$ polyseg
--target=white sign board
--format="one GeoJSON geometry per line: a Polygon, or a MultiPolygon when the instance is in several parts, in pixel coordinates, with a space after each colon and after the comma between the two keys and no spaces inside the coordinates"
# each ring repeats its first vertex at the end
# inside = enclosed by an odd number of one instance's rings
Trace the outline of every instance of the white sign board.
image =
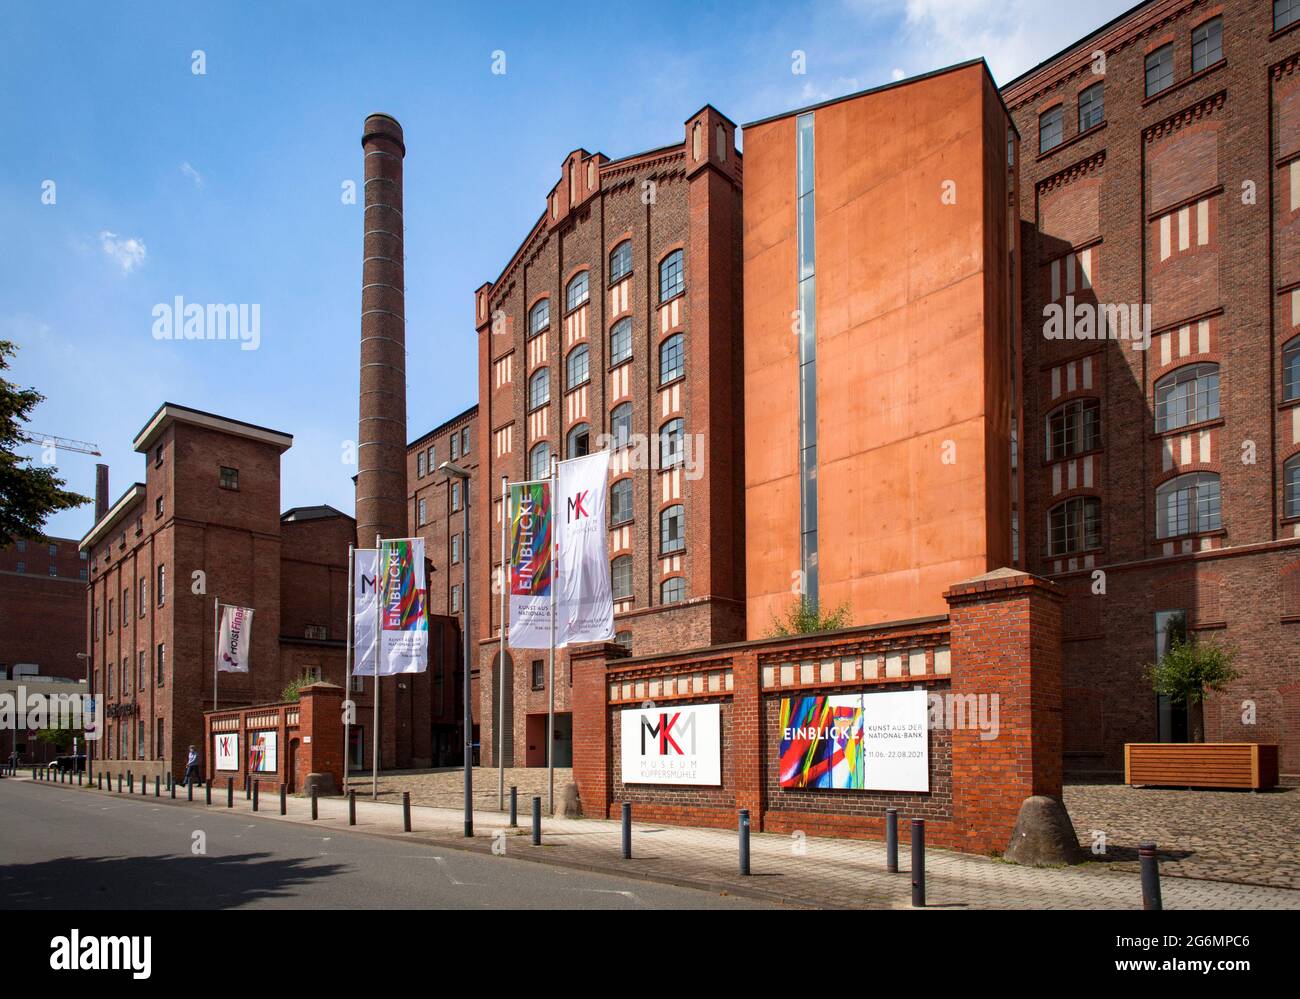
{"type": "Polygon", "coordinates": [[[239,767],[239,737],[237,733],[218,733],[214,735],[216,769],[220,771],[237,771],[239,767]]]}
{"type": "Polygon", "coordinates": [[[721,751],[720,706],[715,704],[626,709],[621,712],[621,759],[622,779],[625,784],[662,784],[721,785],[721,751]]]}

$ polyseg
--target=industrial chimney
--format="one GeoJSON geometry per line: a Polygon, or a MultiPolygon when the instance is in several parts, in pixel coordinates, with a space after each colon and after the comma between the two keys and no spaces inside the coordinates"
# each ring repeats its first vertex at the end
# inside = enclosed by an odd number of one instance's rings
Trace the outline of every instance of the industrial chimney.
{"type": "Polygon", "coordinates": [[[381,113],[366,118],[362,139],[364,154],[364,241],[360,358],[360,408],[356,489],[357,547],[373,549],[376,537],[406,537],[406,424],[403,201],[403,129],[395,119],[381,113]]]}
{"type": "Polygon", "coordinates": [[[107,513],[109,504],[109,482],[108,475],[109,469],[107,464],[96,463],[94,503],[94,523],[98,523],[107,513]]]}

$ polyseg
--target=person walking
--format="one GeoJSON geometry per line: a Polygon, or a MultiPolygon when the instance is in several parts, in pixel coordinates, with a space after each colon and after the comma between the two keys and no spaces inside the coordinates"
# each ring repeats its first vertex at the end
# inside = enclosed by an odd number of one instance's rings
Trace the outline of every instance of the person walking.
{"type": "Polygon", "coordinates": [[[189,786],[192,780],[197,782],[198,766],[198,755],[194,745],[190,745],[189,748],[185,772],[183,782],[183,786],[189,786]]]}

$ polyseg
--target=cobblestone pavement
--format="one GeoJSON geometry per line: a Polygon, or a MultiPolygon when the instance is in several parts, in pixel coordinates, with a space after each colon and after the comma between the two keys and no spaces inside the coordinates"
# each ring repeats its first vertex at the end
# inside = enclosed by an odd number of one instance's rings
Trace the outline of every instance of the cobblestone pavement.
{"type": "MultiPolygon", "coordinates": [[[[463,809],[463,769],[381,772],[378,781],[379,800],[400,802],[402,792],[410,791],[412,804],[463,809]]],[[[521,815],[530,815],[532,795],[541,795],[544,815],[547,807],[548,771],[544,768],[506,768],[505,773],[505,802],[508,809],[510,786],[518,786],[518,808],[521,815]]],[[[473,800],[475,810],[497,810],[499,778],[497,769],[476,767],[473,772],[473,800]]],[[[356,791],[359,800],[371,795],[373,785],[372,774],[351,774],[346,785],[356,791]]],[[[556,768],[554,781],[556,802],[560,801],[564,787],[573,780],[572,769],[556,768]]]]}
{"type": "Polygon", "coordinates": [[[1104,836],[1105,855],[1097,855],[1114,870],[1138,871],[1137,846],[1141,841],[1154,840],[1159,848],[1162,875],[1177,877],[1300,889],[1300,788],[1286,787],[1265,793],[1146,788],[1109,784],[1073,784],[1065,787],[1064,800],[1082,846],[1090,850],[1104,836]]]}

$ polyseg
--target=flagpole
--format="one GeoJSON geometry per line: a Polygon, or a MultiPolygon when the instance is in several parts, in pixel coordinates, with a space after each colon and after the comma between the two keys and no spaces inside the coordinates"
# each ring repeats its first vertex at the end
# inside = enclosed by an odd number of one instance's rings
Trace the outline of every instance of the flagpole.
{"type": "Polygon", "coordinates": [[[506,550],[507,540],[508,498],[508,475],[503,474],[501,478],[502,497],[501,514],[501,575],[499,579],[500,592],[499,597],[499,626],[498,687],[497,752],[499,776],[499,811],[504,810],[504,729],[506,629],[506,596],[509,572],[508,556],[506,550]]]}
{"type": "Polygon", "coordinates": [[[382,564],[382,545],[379,533],[376,533],[376,542],[375,638],[373,726],[372,741],[373,745],[372,760],[372,799],[377,800],[377,778],[379,758],[379,717],[380,683],[379,668],[382,631],[381,612],[381,597],[382,589],[380,582],[383,577],[384,568],[382,564]]]}
{"type": "Polygon", "coordinates": [[[548,772],[548,814],[554,815],[554,763],[553,758],[554,742],[555,662],[556,599],[559,580],[557,556],[557,539],[558,513],[556,491],[558,461],[552,457],[551,467],[549,504],[551,513],[551,562],[550,645],[548,692],[548,742],[546,751],[548,772]]]}
{"type": "Polygon", "coordinates": [[[353,635],[354,613],[354,554],[355,546],[350,542],[348,556],[348,588],[346,630],[345,635],[346,640],[344,690],[344,726],[345,730],[342,791],[346,794],[348,777],[350,742],[350,717],[352,712],[347,706],[350,695],[354,639],[353,635]]]}
{"type": "Polygon", "coordinates": [[[218,677],[220,612],[219,598],[214,597],[214,630],[213,663],[214,674],[213,685],[213,711],[218,710],[218,677]]]}

